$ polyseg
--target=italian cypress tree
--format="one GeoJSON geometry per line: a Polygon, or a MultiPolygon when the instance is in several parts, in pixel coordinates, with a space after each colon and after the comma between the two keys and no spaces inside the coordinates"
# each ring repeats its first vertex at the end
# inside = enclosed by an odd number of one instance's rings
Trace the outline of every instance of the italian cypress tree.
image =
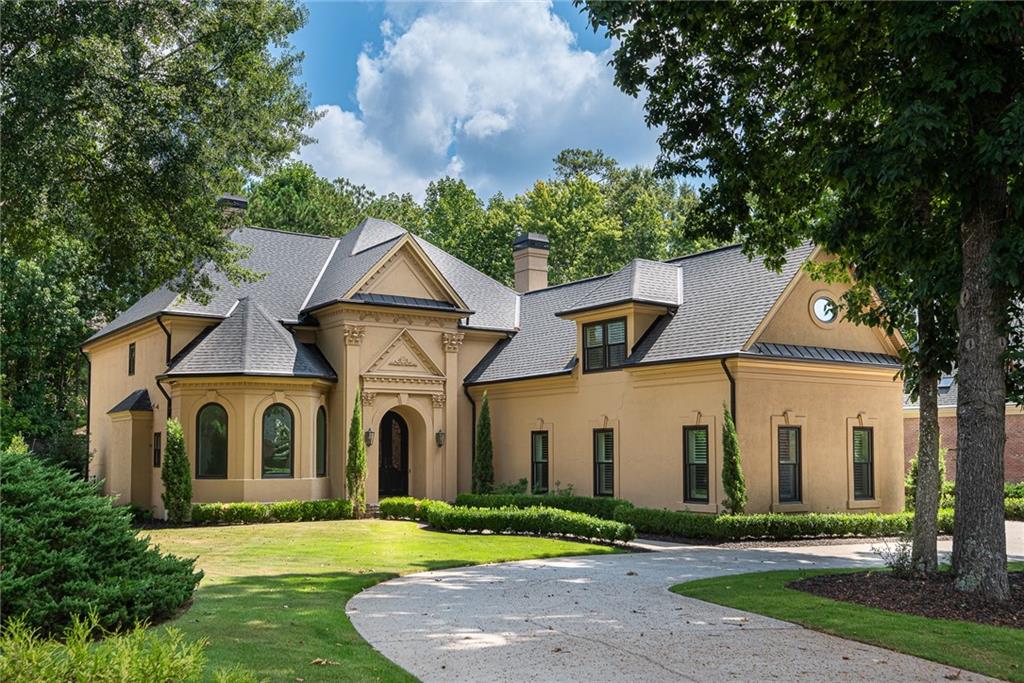
{"type": "Polygon", "coordinates": [[[746,489],[740,461],[740,452],[737,433],[733,418],[728,408],[724,408],[724,418],[722,431],[723,441],[723,454],[722,477],[723,485],[726,496],[725,507],[730,514],[743,514],[747,499],[746,489]]]}
{"type": "Polygon", "coordinates": [[[361,405],[361,390],[357,390],[349,432],[349,441],[346,466],[346,480],[348,495],[353,507],[354,516],[359,517],[365,514],[366,507],[365,488],[365,482],[367,466],[365,444],[363,438],[363,429],[361,405]]]}
{"type": "Polygon", "coordinates": [[[176,419],[169,419],[166,428],[166,447],[160,475],[164,486],[162,497],[168,520],[176,525],[191,522],[192,494],[192,478],[190,466],[185,450],[185,446],[181,423],[176,419]]]}
{"type": "Polygon", "coordinates": [[[491,438],[491,423],[488,397],[486,392],[484,393],[476,428],[476,451],[473,463],[473,493],[490,493],[493,489],[494,478],[493,461],[493,446],[491,438]]]}

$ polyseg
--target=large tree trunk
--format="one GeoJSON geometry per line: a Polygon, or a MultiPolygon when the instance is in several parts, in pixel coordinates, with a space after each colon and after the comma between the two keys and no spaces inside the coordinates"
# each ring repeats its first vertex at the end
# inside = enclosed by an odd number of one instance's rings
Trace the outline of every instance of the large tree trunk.
{"type": "Polygon", "coordinates": [[[1009,296],[1006,288],[995,286],[992,277],[994,249],[1007,219],[1006,183],[993,178],[971,213],[961,225],[961,240],[963,283],[957,312],[959,325],[958,365],[958,429],[956,481],[956,507],[953,549],[953,568],[956,588],[984,599],[1005,600],[1009,597],[1003,501],[1006,381],[1004,319],[1007,314],[1009,296]]]}
{"type": "MultiPolygon", "coordinates": [[[[919,442],[917,454],[917,470],[912,547],[912,566],[916,572],[927,575],[934,574],[938,570],[937,547],[937,519],[940,495],[939,436],[937,395],[938,389],[938,374],[929,370],[921,373],[919,379],[919,442]]],[[[930,335],[927,331],[934,321],[925,318],[929,313],[923,309],[919,313],[919,344],[930,343],[930,335]]]]}

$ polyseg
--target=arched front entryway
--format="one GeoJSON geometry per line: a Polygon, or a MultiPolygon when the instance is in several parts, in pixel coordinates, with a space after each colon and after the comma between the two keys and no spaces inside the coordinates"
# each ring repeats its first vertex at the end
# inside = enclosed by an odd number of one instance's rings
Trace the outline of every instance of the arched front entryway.
{"type": "Polygon", "coordinates": [[[378,486],[379,499],[390,496],[407,496],[409,491],[409,428],[404,419],[395,411],[388,411],[383,417],[380,423],[378,486]]]}

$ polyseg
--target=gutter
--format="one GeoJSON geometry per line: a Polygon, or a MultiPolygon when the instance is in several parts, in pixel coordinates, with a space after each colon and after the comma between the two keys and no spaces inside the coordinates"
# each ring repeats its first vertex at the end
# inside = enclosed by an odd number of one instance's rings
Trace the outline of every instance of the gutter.
{"type": "MultiPolygon", "coordinates": [[[[171,334],[162,321],[162,316],[158,315],[155,320],[166,336],[165,357],[165,366],[169,367],[171,356],[171,351],[172,345],[171,334]]],[[[156,377],[156,383],[157,387],[165,398],[167,407],[166,412],[166,419],[170,420],[172,416],[172,409],[171,398],[169,394],[164,388],[159,377],[156,377]]]]}
{"type": "Polygon", "coordinates": [[[86,407],[86,445],[87,455],[85,463],[84,474],[85,480],[89,481],[89,465],[90,459],[88,456],[91,445],[91,381],[92,377],[91,366],[91,360],[86,352],[80,349],[80,352],[85,359],[87,366],[87,384],[86,407]]]}
{"type": "Polygon", "coordinates": [[[736,424],[736,383],[734,378],[727,365],[727,358],[721,358],[721,365],[730,383],[730,410],[734,424],[736,424]]]}

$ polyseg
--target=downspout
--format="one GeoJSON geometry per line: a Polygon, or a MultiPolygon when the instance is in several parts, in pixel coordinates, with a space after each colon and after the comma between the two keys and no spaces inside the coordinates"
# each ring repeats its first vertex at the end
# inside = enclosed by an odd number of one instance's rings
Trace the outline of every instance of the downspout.
{"type": "Polygon", "coordinates": [[[471,463],[475,460],[476,446],[476,419],[477,407],[475,401],[471,395],[468,386],[464,384],[463,386],[464,392],[470,402],[472,407],[471,414],[471,463]]]}
{"type": "Polygon", "coordinates": [[[721,365],[730,383],[730,410],[734,423],[736,423],[736,384],[735,379],[728,367],[726,358],[721,358],[721,365]]]}
{"type": "Polygon", "coordinates": [[[89,477],[89,462],[90,464],[89,450],[91,446],[91,360],[88,355],[84,350],[80,349],[80,352],[85,359],[87,366],[87,385],[86,408],[86,448],[87,454],[85,462],[84,473],[85,480],[88,481],[89,477]]]}
{"type": "MultiPolygon", "coordinates": [[[[169,366],[171,355],[171,334],[162,321],[162,316],[157,316],[156,321],[166,336],[165,357],[165,369],[169,366]]],[[[165,398],[167,407],[166,412],[166,419],[170,421],[172,414],[171,397],[162,385],[161,380],[157,377],[156,382],[157,387],[165,398]]]]}

